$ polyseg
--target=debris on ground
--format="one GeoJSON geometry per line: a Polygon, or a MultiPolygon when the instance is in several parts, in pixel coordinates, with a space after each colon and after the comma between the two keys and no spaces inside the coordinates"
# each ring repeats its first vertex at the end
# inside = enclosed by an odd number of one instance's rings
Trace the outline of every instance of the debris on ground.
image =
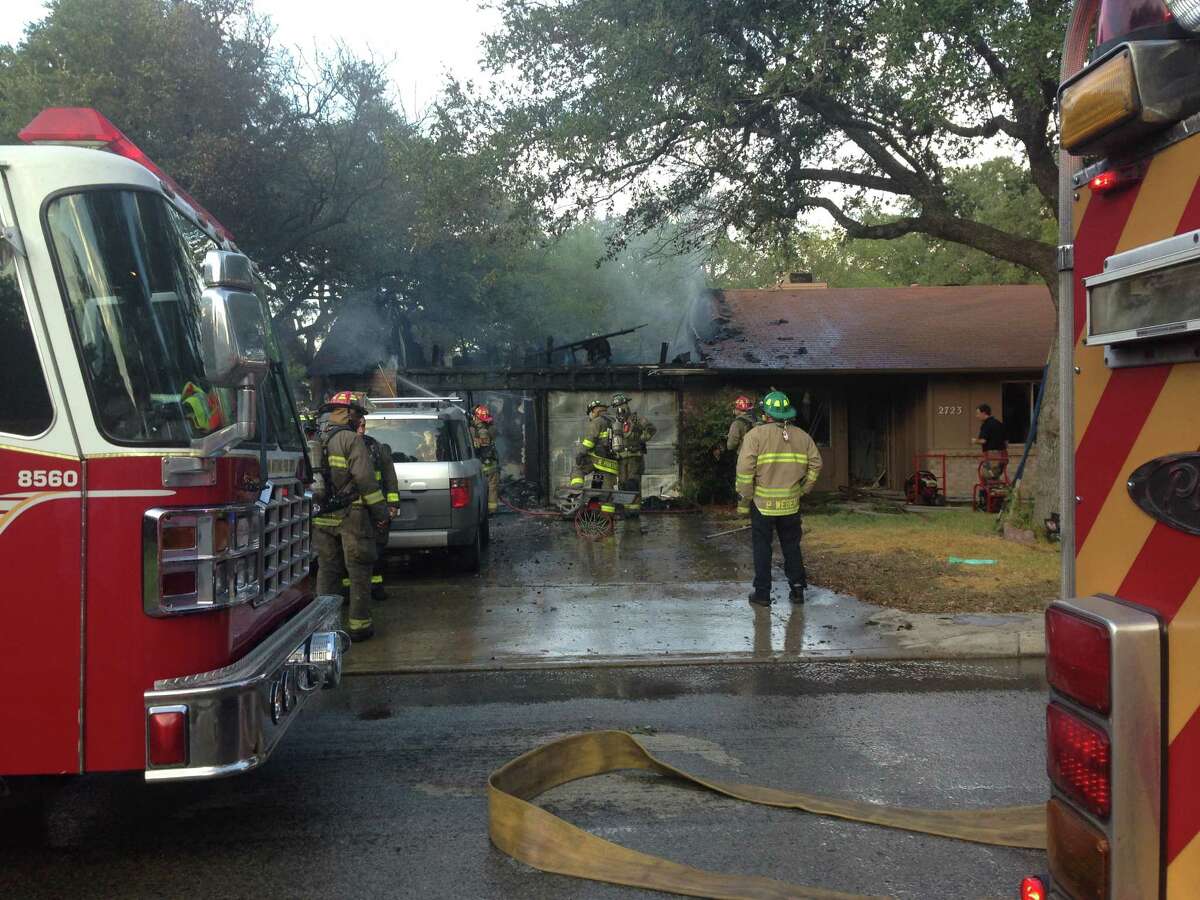
{"type": "Polygon", "coordinates": [[[527,480],[511,479],[504,482],[501,486],[501,496],[515,508],[525,510],[537,509],[543,506],[545,498],[540,486],[535,482],[527,480]]]}

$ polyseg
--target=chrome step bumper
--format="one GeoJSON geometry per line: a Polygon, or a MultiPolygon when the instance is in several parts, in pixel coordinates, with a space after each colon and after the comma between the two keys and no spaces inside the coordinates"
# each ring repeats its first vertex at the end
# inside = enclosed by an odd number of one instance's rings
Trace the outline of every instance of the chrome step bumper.
{"type": "Polygon", "coordinates": [[[248,654],[231,665],[213,671],[159,681],[144,696],[146,731],[146,781],[161,781],[205,779],[243,773],[263,764],[298,712],[317,689],[335,687],[341,680],[342,658],[349,648],[349,638],[339,628],[340,596],[322,596],[316,599],[248,654]],[[151,717],[181,717],[186,731],[184,761],[165,765],[151,762],[151,717]]]}

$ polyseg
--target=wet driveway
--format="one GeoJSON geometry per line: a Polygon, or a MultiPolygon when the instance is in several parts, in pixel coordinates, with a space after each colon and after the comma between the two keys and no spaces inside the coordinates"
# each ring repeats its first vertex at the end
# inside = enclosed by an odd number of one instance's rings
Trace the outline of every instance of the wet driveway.
{"type": "Polygon", "coordinates": [[[547,517],[496,516],[481,573],[475,576],[454,572],[449,561],[437,556],[397,557],[388,570],[388,601],[375,605],[376,639],[353,648],[348,671],[363,673],[632,664],[671,664],[706,661],[737,662],[816,658],[867,658],[900,659],[1027,656],[1042,653],[1041,615],[970,616],[898,614],[813,586],[803,608],[788,603],[782,571],[776,571],[775,605],[768,610],[747,603],[752,571],[748,532],[709,538],[734,526],[699,515],[646,515],[639,521],[618,522],[615,536],[597,543],[577,538],[570,523],[547,517]]]}

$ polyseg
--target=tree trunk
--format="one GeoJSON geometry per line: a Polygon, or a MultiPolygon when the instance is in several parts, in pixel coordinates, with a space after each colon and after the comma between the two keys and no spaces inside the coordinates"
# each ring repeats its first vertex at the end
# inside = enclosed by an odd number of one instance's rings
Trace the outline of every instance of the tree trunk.
{"type": "Polygon", "coordinates": [[[1057,338],[1052,346],[1039,417],[1036,446],[1037,452],[1037,463],[1031,478],[1028,473],[1022,482],[1021,495],[1026,501],[1032,501],[1032,520],[1034,528],[1040,533],[1044,522],[1052,513],[1060,512],[1062,506],[1062,492],[1059,477],[1060,430],[1059,425],[1060,398],[1058,367],[1058,346],[1057,338]]]}

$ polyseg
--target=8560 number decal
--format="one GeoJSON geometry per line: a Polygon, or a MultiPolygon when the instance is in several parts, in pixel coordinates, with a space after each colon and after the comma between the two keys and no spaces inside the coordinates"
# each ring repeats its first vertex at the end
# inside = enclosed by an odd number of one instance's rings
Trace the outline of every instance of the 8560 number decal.
{"type": "Polygon", "coordinates": [[[79,473],[74,470],[19,470],[17,474],[17,483],[19,487],[47,487],[52,488],[77,486],[79,481],[79,473]]]}

